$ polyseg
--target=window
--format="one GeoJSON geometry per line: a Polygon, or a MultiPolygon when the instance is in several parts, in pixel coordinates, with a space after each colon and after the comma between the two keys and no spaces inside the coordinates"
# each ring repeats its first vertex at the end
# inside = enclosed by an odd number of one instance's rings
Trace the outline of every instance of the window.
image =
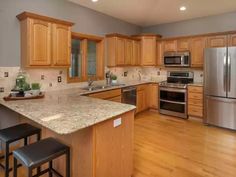
{"type": "Polygon", "coordinates": [[[68,70],[68,82],[78,82],[87,81],[89,78],[95,80],[99,80],[104,79],[104,42],[102,37],[92,36],[93,35],[88,35],[77,33],[72,33],[71,56],[71,64],[69,69],[68,70]]]}

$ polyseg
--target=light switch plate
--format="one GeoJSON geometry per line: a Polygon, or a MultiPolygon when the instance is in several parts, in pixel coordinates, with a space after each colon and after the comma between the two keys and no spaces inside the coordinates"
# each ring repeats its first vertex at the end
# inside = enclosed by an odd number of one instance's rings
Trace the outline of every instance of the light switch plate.
{"type": "Polygon", "coordinates": [[[116,127],[120,126],[122,123],[122,119],[120,118],[116,119],[113,121],[113,126],[116,127]]]}

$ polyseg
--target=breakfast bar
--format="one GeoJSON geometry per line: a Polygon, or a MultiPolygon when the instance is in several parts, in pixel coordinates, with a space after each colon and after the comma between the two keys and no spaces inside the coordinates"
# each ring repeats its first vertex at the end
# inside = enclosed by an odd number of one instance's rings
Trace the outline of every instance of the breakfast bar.
{"type": "MultiPolygon", "coordinates": [[[[81,96],[77,89],[68,89],[68,90],[48,92],[44,99],[15,101],[0,101],[0,106],[8,109],[18,114],[17,122],[20,123],[26,122],[42,129],[42,138],[53,137],[70,147],[71,151],[71,177],[121,177],[130,177],[133,172],[133,134],[134,114],[135,106],[129,105],[83,96],[81,96]]],[[[64,168],[65,159],[62,157],[55,161],[52,166],[64,175],[65,169],[64,168]]],[[[7,120],[3,117],[1,117],[0,123],[7,120]]],[[[34,136],[29,140],[33,142],[34,136]]]]}

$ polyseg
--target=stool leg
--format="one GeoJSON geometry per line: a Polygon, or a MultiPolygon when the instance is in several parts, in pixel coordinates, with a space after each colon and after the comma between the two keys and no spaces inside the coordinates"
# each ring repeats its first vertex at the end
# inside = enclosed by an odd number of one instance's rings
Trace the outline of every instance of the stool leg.
{"type": "MultiPolygon", "coordinates": [[[[37,141],[40,141],[41,137],[41,130],[37,135],[37,141]]],[[[41,166],[37,167],[37,173],[38,175],[41,171],[41,166]]]]}
{"type": "Polygon", "coordinates": [[[5,177],[9,177],[9,145],[7,142],[5,145],[5,177]]]}
{"type": "Polygon", "coordinates": [[[53,162],[51,160],[49,163],[49,177],[53,177],[52,176],[53,172],[52,174],[53,162]]]}
{"type": "Polygon", "coordinates": [[[66,177],[70,177],[70,149],[68,149],[66,153],[66,177]]]}
{"type": "Polygon", "coordinates": [[[28,141],[26,140],[28,140],[26,136],[24,139],[24,145],[25,147],[28,143],[28,141]]]}
{"type": "Polygon", "coordinates": [[[28,170],[28,177],[32,177],[32,169],[30,167],[28,170]]]}
{"type": "Polygon", "coordinates": [[[14,156],[14,164],[13,173],[13,177],[17,177],[17,160],[14,156]]]}

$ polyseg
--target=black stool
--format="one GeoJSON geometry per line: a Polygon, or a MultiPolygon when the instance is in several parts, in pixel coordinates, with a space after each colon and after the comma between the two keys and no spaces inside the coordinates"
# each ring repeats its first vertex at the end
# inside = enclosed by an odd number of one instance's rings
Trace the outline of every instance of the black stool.
{"type": "Polygon", "coordinates": [[[49,138],[45,139],[13,151],[14,161],[14,166],[13,177],[17,177],[17,159],[21,164],[27,168],[28,172],[28,177],[38,177],[46,173],[48,173],[50,177],[52,177],[53,173],[59,177],[63,177],[60,173],[53,169],[53,160],[65,154],[66,156],[66,177],[70,177],[70,148],[67,146],[59,142],[53,138],[49,138]],[[46,169],[41,171],[37,171],[37,174],[33,176],[32,171],[33,173],[33,169],[37,168],[46,163],[48,162],[50,167],[46,169]]]}
{"type": "Polygon", "coordinates": [[[10,144],[19,140],[24,139],[24,145],[27,145],[28,143],[28,137],[32,136],[33,135],[37,135],[37,140],[40,140],[41,129],[35,127],[29,124],[25,124],[20,124],[15,126],[0,130],[0,140],[4,145],[5,143],[5,155],[0,157],[0,159],[6,158],[5,159],[5,165],[0,164],[0,168],[1,166],[5,171],[5,177],[9,177],[9,173],[12,169],[13,168],[9,168],[9,156],[12,155],[12,154],[9,149],[10,144]]]}

